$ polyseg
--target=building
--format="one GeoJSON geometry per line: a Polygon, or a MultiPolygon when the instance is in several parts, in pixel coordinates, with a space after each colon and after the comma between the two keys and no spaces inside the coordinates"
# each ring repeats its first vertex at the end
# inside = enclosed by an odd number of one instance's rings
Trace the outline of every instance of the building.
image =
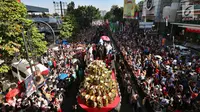
{"type": "Polygon", "coordinates": [[[40,12],[43,13],[49,13],[49,9],[47,8],[40,7],[27,5],[26,6],[28,13],[40,12]]]}
{"type": "Polygon", "coordinates": [[[163,20],[162,16],[163,12],[163,8],[166,6],[170,6],[172,2],[172,0],[145,0],[143,5],[143,9],[142,16],[144,20],[144,21],[153,22],[162,22],[163,20]]]}
{"type": "MultiPolygon", "coordinates": [[[[146,22],[153,22],[154,24],[154,28],[157,29],[157,33],[159,34],[163,33],[161,34],[168,35],[166,34],[170,32],[170,30],[165,31],[167,30],[165,29],[170,29],[167,27],[171,27],[168,24],[168,18],[166,19],[167,18],[163,16],[163,12],[164,13],[166,12],[162,10],[166,7],[171,7],[172,2],[176,0],[145,0],[143,4],[142,17],[143,21],[146,22]]],[[[174,12],[173,10],[172,12],[174,12]]]]}
{"type": "MultiPolygon", "coordinates": [[[[199,44],[200,44],[200,7],[199,0],[181,0],[180,2],[180,6],[178,11],[177,12],[177,16],[176,21],[172,23],[173,25],[173,35],[177,35],[179,41],[187,41],[188,43],[199,44]],[[191,9],[191,16],[185,16],[184,14],[186,10],[183,8],[190,5],[195,9],[191,9]],[[189,5],[186,5],[187,4],[189,5]]],[[[199,46],[198,49],[200,49],[199,46]]]]}
{"type": "Polygon", "coordinates": [[[49,9],[47,8],[33,6],[27,5],[26,6],[28,14],[28,18],[36,22],[37,23],[36,27],[37,26],[40,32],[45,34],[45,40],[49,42],[53,42],[54,41],[54,37],[53,33],[51,29],[52,28],[55,34],[58,35],[59,35],[61,26],[61,19],[52,17],[49,13],[49,9]],[[49,25],[47,25],[42,22],[44,22],[48,24],[49,25]],[[50,25],[51,27],[50,29],[49,26],[47,26],[50,25]]]}
{"type": "Polygon", "coordinates": [[[100,13],[103,18],[106,14],[108,12],[105,10],[101,10],[100,13]]]}
{"type": "Polygon", "coordinates": [[[159,34],[163,34],[163,36],[167,36],[167,34],[172,34],[168,36],[170,37],[168,38],[172,40],[172,37],[175,36],[175,40],[176,40],[182,43],[187,41],[189,43],[195,43],[199,44],[200,42],[200,1],[198,0],[145,0],[143,7],[143,11],[142,16],[144,20],[145,21],[150,22],[154,22],[155,25],[159,34]],[[191,9],[185,10],[187,6],[193,6],[190,8],[194,8],[195,9],[191,9]],[[193,12],[194,13],[189,13],[189,12],[193,12]]]}

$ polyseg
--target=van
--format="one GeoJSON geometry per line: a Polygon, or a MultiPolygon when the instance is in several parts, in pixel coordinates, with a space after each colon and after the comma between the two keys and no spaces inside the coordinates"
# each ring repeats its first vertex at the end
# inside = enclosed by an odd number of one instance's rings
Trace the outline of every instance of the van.
{"type": "MultiPolygon", "coordinates": [[[[11,68],[13,76],[14,77],[16,78],[21,82],[29,76],[32,75],[32,74],[29,62],[25,59],[22,59],[18,61],[13,61],[12,65],[11,63],[12,70],[11,68]]],[[[35,64],[32,64],[32,67],[33,71],[39,70],[42,75],[48,75],[49,71],[48,68],[43,65],[39,63],[35,64]]],[[[32,60],[31,64],[33,62],[32,60]]]]}

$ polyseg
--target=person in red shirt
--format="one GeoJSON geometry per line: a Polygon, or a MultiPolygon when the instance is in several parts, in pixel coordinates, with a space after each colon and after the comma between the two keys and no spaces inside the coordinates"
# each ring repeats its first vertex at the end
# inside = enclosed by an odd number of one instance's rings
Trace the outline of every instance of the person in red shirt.
{"type": "Polygon", "coordinates": [[[199,66],[196,68],[196,71],[199,75],[200,73],[200,67],[199,66]]]}
{"type": "Polygon", "coordinates": [[[57,64],[55,58],[53,61],[53,65],[56,70],[57,64]]]}

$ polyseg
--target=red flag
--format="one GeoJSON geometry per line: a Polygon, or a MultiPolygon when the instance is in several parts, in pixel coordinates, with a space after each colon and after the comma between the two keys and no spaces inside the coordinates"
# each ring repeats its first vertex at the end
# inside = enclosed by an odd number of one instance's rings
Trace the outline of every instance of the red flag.
{"type": "Polygon", "coordinates": [[[21,3],[21,0],[16,0],[20,3],[21,3]]]}

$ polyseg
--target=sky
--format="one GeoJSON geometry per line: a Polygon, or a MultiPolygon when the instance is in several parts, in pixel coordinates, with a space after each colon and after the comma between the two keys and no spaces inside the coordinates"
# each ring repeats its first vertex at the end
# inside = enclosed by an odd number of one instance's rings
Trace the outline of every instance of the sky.
{"type": "MultiPolygon", "coordinates": [[[[124,6],[123,5],[123,1],[125,0],[21,0],[23,3],[27,5],[38,6],[42,7],[47,8],[49,9],[50,13],[54,13],[55,12],[54,9],[53,1],[58,2],[60,1],[70,3],[72,1],[74,1],[75,5],[75,7],[78,7],[78,5],[92,5],[100,9],[100,10],[104,10],[109,11],[112,5],[124,6]]],[[[142,0],[136,0],[136,4],[137,3],[142,0]]]]}

